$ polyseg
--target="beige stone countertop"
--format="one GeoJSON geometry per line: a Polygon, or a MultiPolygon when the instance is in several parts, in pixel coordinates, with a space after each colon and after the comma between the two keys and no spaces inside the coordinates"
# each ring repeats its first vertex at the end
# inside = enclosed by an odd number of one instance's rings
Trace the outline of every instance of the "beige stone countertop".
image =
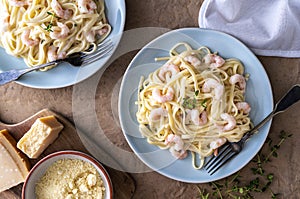
{"type": "MultiPolygon", "coordinates": [[[[80,117],[80,113],[76,112],[76,119],[74,116],[74,108],[80,104],[85,104],[86,95],[92,96],[89,100],[93,101],[86,109],[94,109],[100,124],[101,128],[107,137],[111,140],[113,144],[127,151],[131,150],[124,137],[121,128],[116,121],[117,115],[116,108],[118,104],[118,94],[122,77],[128,65],[138,50],[134,50],[126,53],[115,60],[104,70],[100,71],[90,78],[74,86],[70,86],[65,88],[44,90],[25,87],[13,82],[0,87],[0,121],[7,123],[17,123],[32,115],[42,109],[47,108],[59,113],[76,124],[76,120],[80,117]],[[86,85],[95,81],[99,84],[92,86],[94,90],[84,90],[85,95],[76,95],[76,92],[86,85]]],[[[293,135],[284,142],[278,151],[278,157],[271,158],[271,162],[265,164],[265,171],[274,174],[274,178],[270,187],[273,192],[278,193],[282,193],[276,198],[293,199],[300,198],[300,157],[298,153],[300,150],[299,140],[300,142],[300,105],[298,104],[287,111],[275,117],[272,123],[269,136],[275,144],[280,140],[279,135],[282,130],[293,135]]],[[[188,0],[184,1],[166,0],[126,0],[126,17],[125,32],[138,28],[153,27],[171,29],[175,29],[187,27],[198,27],[198,14],[203,0],[188,0]]],[[[170,179],[153,171],[145,173],[130,173],[135,183],[136,188],[133,197],[137,199],[144,198],[150,199],[159,198],[200,198],[199,189],[209,189],[210,183],[198,184],[180,182],[170,179]]],[[[270,80],[275,101],[279,100],[281,97],[292,85],[300,83],[300,58],[267,57],[258,56],[268,75],[270,80]]],[[[240,183],[248,183],[252,178],[252,174],[250,170],[254,163],[247,165],[240,173],[243,179],[240,183]]],[[[254,194],[256,198],[272,198],[269,189],[264,192],[254,194]]],[[[88,118],[82,118],[82,122],[77,126],[84,125],[88,118]]]]}

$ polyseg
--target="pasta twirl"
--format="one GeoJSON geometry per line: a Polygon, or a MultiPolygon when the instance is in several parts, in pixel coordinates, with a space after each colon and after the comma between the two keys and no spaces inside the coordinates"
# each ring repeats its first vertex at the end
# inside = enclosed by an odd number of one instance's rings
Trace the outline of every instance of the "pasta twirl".
{"type": "Polygon", "coordinates": [[[111,28],[107,21],[104,11],[105,6],[103,0],[96,1],[90,0],[4,0],[0,0],[0,46],[4,48],[8,54],[18,57],[22,57],[28,66],[34,66],[65,57],[75,52],[86,51],[89,49],[95,50],[98,43],[105,39],[110,32],[111,28]]]}
{"type": "Polygon", "coordinates": [[[141,77],[139,88],[137,104],[138,110],[136,114],[141,134],[145,137],[150,144],[156,145],[163,149],[169,149],[172,155],[179,159],[184,159],[187,155],[187,151],[192,152],[193,158],[193,166],[197,169],[201,168],[206,157],[217,153],[220,146],[228,141],[232,142],[239,141],[245,132],[249,131],[251,124],[249,114],[251,107],[245,100],[246,79],[249,78],[244,75],[244,67],[240,61],[236,59],[224,59],[216,54],[211,52],[207,47],[201,47],[198,49],[193,49],[186,43],[179,43],[170,50],[170,57],[158,58],[158,61],[166,60],[165,64],[150,74],[147,78],[141,77]],[[200,161],[196,160],[199,156],[200,161]]]}

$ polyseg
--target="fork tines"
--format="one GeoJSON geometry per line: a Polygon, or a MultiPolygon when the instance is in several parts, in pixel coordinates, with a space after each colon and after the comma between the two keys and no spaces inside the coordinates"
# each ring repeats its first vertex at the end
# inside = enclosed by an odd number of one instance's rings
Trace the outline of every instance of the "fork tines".
{"type": "Polygon", "coordinates": [[[103,57],[107,55],[112,52],[112,51],[114,47],[112,40],[111,41],[110,39],[103,42],[98,45],[96,50],[94,52],[90,53],[86,53],[81,56],[82,61],[82,65],[86,65],[90,63],[94,62],[103,57]]]}
{"type": "Polygon", "coordinates": [[[232,158],[237,154],[237,153],[232,150],[232,147],[230,143],[228,142],[223,145],[223,146],[219,148],[219,153],[217,156],[213,156],[204,166],[204,167],[210,175],[212,175],[220,168],[225,164],[232,158]]]}

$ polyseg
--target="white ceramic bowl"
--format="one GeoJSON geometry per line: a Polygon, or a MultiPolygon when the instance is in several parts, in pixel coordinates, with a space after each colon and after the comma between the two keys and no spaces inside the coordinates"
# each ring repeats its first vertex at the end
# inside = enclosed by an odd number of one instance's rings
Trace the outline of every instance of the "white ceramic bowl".
{"type": "Polygon", "coordinates": [[[31,170],[24,183],[22,191],[22,199],[34,199],[36,198],[35,193],[35,186],[39,180],[44,174],[49,166],[53,164],[55,162],[60,159],[77,159],[85,161],[93,165],[99,173],[103,181],[103,183],[105,187],[105,199],[112,199],[113,197],[113,189],[111,180],[107,172],[104,168],[97,160],[90,156],[84,153],[78,151],[68,150],[66,151],[61,151],[53,153],[47,156],[42,159],[37,163],[35,165],[31,170]]]}

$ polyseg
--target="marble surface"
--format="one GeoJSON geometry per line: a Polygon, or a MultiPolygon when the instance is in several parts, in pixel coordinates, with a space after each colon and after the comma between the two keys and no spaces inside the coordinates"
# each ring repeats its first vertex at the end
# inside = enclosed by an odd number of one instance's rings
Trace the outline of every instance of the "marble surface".
{"type": "MultiPolygon", "coordinates": [[[[116,146],[129,152],[131,151],[122,133],[117,120],[118,91],[121,79],[127,67],[131,60],[138,51],[138,46],[134,46],[130,52],[123,53],[110,63],[107,67],[100,71],[90,78],[74,86],[58,89],[46,90],[34,89],[21,86],[14,82],[0,87],[0,121],[7,123],[16,123],[45,108],[49,108],[54,111],[59,113],[75,123],[76,127],[83,128],[94,131],[87,126],[89,118],[84,110],[82,106],[88,110],[93,110],[106,137],[116,146]],[[91,89],[80,90],[85,87],[89,84],[91,89]],[[93,102],[87,104],[87,100],[93,102]]],[[[275,177],[271,189],[282,194],[277,198],[288,198],[293,199],[300,198],[300,157],[298,153],[300,149],[298,142],[300,139],[299,128],[300,130],[300,104],[297,104],[290,109],[274,118],[269,135],[275,143],[278,139],[281,129],[294,135],[281,146],[279,153],[279,157],[272,160],[265,169],[273,173],[275,177]]],[[[188,0],[184,1],[166,0],[126,0],[126,18],[125,33],[139,28],[152,27],[164,29],[175,29],[185,27],[198,27],[198,13],[203,0],[188,0]]],[[[200,195],[197,186],[204,188],[208,188],[209,184],[192,184],[174,181],[153,171],[144,173],[130,173],[136,184],[136,189],[133,198],[141,198],[147,196],[147,198],[196,198],[200,195]]],[[[281,97],[292,85],[300,83],[300,59],[296,58],[266,57],[258,56],[268,74],[271,82],[275,102],[281,98],[281,97]]],[[[248,171],[252,165],[248,165],[241,171],[242,175],[246,176],[250,174],[248,171]]],[[[257,194],[255,198],[270,198],[270,193],[265,193],[257,194]]],[[[152,35],[145,35],[145,41],[147,41],[159,33],[152,35]]],[[[128,45],[125,40],[121,45],[128,45]]],[[[120,46],[124,48],[127,46],[120,46]]]]}

